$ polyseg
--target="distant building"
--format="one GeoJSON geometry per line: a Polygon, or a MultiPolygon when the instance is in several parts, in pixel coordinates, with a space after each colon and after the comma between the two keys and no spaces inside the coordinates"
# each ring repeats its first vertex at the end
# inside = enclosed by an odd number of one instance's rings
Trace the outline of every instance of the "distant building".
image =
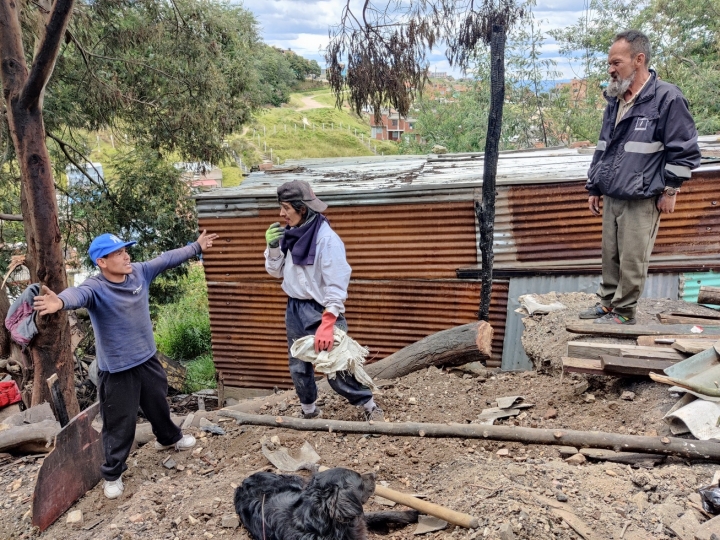
{"type": "Polygon", "coordinates": [[[79,169],[75,166],[71,164],[67,166],[65,171],[68,181],[68,187],[89,187],[93,184],[90,178],[98,183],[104,181],[104,173],[102,164],[98,162],[88,163],[86,162],[84,166],[84,172],[79,169]]]}
{"type": "Polygon", "coordinates": [[[399,141],[405,136],[415,136],[414,131],[415,118],[403,117],[393,109],[385,109],[381,111],[381,119],[379,124],[375,122],[374,114],[370,114],[371,137],[378,140],[384,140],[399,141]]]}
{"type": "Polygon", "coordinates": [[[182,171],[181,178],[188,183],[191,187],[206,190],[222,187],[222,179],[223,177],[222,170],[207,162],[178,162],[173,164],[175,168],[182,171]]]}

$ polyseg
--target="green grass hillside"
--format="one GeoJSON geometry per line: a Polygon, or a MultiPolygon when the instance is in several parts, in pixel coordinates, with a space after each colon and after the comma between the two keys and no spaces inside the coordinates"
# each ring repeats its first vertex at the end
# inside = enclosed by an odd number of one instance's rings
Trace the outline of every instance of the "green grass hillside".
{"type": "Polygon", "coordinates": [[[289,107],[267,109],[256,115],[253,123],[240,135],[231,138],[231,147],[243,157],[243,161],[249,165],[259,164],[266,158],[282,164],[285,160],[294,159],[332,157],[344,157],[380,154],[398,154],[398,144],[387,141],[370,140],[370,127],[367,120],[350,113],[347,109],[339,110],[334,107],[334,98],[328,91],[320,93],[312,92],[300,94],[293,94],[289,107]],[[322,108],[298,110],[308,105],[302,98],[311,97],[312,105],[321,104],[322,108]]]}

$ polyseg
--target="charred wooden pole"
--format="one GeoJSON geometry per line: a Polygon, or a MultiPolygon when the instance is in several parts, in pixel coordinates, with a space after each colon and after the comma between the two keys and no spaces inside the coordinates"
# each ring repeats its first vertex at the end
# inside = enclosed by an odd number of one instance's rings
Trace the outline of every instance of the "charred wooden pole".
{"type": "Polygon", "coordinates": [[[495,211],[497,166],[499,157],[499,146],[501,135],[503,110],[505,91],[505,71],[504,67],[506,34],[504,25],[498,24],[493,24],[490,46],[491,58],[491,99],[484,157],[484,164],[482,194],[482,203],[475,201],[475,209],[480,229],[481,273],[482,288],[478,316],[478,320],[489,321],[489,311],[491,298],[494,254],[493,245],[495,211]]]}
{"type": "MultiPolygon", "coordinates": [[[[73,8],[73,0],[56,0],[42,25],[44,32],[40,39],[31,68],[27,67],[23,45],[19,11],[21,5],[13,0],[0,0],[0,72],[7,113],[7,119],[21,173],[21,195],[23,222],[27,245],[27,264],[33,281],[39,282],[58,292],[68,287],[62,248],[52,168],[46,144],[42,109],[45,87],[51,75],[73,8]]],[[[79,411],[74,385],[73,360],[70,347],[70,332],[66,314],[60,313],[38,319],[39,334],[35,339],[30,352],[34,368],[32,405],[52,400],[46,382],[51,375],[57,371],[62,392],[70,415],[75,416],[79,411]]]]}
{"type": "Polygon", "coordinates": [[[581,431],[561,429],[548,429],[472,424],[403,423],[387,422],[361,422],[330,420],[307,420],[299,418],[249,414],[223,408],[218,414],[236,419],[239,424],[256,425],[307,431],[314,431],[422,437],[480,439],[517,442],[527,444],[572,446],[580,448],[598,448],[611,449],[617,452],[637,452],[670,455],[679,455],[691,459],[720,461],[720,444],[713,441],[690,440],[677,438],[626,435],[595,431],[581,431]]]}
{"type": "Polygon", "coordinates": [[[720,287],[701,286],[699,291],[698,302],[704,304],[720,305],[720,287]]]}

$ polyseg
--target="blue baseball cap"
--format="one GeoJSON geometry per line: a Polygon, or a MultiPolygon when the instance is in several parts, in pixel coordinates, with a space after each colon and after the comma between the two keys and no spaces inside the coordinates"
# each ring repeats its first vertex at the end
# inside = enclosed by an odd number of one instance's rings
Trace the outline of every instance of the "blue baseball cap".
{"type": "Polygon", "coordinates": [[[135,245],[137,242],[133,241],[127,242],[122,240],[114,234],[106,233],[95,238],[91,243],[88,252],[93,264],[97,266],[97,259],[104,257],[118,250],[126,247],[135,245]]]}

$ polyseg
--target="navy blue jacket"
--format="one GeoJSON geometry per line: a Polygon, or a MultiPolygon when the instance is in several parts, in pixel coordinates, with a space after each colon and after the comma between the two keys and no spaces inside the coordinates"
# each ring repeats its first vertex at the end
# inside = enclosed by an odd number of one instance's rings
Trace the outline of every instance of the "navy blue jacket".
{"type": "Polygon", "coordinates": [[[655,197],[664,191],[665,186],[678,187],[691,176],[691,170],[699,166],[701,154],[697,142],[697,131],[686,100],[678,87],[658,79],[655,72],[651,70],[651,78],[637,97],[635,103],[615,127],[615,122],[619,105],[618,98],[605,96],[608,104],[605,110],[599,139],[588,174],[586,187],[590,195],[606,195],[619,199],[643,199],[655,197]]]}

